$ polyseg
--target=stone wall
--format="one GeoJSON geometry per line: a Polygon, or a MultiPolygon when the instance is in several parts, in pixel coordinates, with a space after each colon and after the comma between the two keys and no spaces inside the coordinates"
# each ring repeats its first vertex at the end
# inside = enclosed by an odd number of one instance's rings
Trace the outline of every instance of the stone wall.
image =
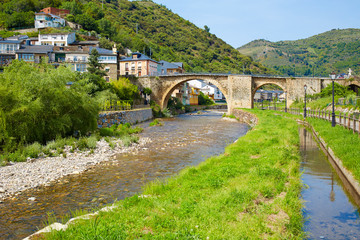
{"type": "Polygon", "coordinates": [[[110,127],[115,124],[122,124],[127,123],[134,124],[142,122],[149,120],[153,118],[152,110],[149,108],[147,109],[138,109],[127,111],[125,111],[103,112],[99,114],[98,124],[98,128],[109,127],[110,127]]]}
{"type": "Polygon", "coordinates": [[[233,115],[238,118],[240,122],[243,122],[248,124],[252,127],[253,127],[258,123],[258,119],[257,118],[254,114],[238,109],[234,109],[233,111],[233,115]]]}

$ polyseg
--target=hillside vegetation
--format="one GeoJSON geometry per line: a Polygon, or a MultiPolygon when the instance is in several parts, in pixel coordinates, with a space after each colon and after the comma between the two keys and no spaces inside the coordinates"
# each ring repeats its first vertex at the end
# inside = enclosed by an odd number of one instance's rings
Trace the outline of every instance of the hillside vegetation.
{"type": "Polygon", "coordinates": [[[0,7],[0,24],[3,28],[22,27],[32,25],[34,13],[47,6],[69,9],[71,14],[67,19],[81,24],[85,30],[93,33],[97,32],[119,44],[119,48],[127,47],[135,51],[140,51],[152,56],[156,60],[177,61],[184,62],[186,71],[197,72],[267,73],[272,73],[260,64],[253,61],[250,57],[242,55],[238,51],[210,32],[209,27],[200,28],[171,11],[164,6],[148,1],[106,0],[102,5],[102,1],[98,0],[89,1],[81,0],[62,1],[54,0],[5,0],[0,7]],[[22,19],[16,15],[23,15],[22,19]]]}
{"type": "Polygon", "coordinates": [[[340,73],[347,73],[350,67],[356,73],[360,73],[360,66],[359,62],[360,52],[360,29],[351,29],[335,30],[336,29],[304,39],[293,41],[289,41],[271,42],[263,39],[253,41],[237,49],[242,53],[250,56],[255,60],[268,67],[272,68],[285,75],[295,76],[327,76],[333,71],[340,73]]]}

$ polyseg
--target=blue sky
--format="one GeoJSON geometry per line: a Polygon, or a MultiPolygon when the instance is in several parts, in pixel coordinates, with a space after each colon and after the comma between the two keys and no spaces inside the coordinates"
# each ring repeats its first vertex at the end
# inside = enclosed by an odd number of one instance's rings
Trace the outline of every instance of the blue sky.
{"type": "Polygon", "coordinates": [[[266,39],[271,41],[292,40],[302,39],[337,28],[360,28],[360,18],[358,13],[360,10],[360,0],[154,0],[154,2],[165,5],[169,9],[202,28],[206,25],[210,28],[210,32],[218,36],[231,45],[236,48],[256,39],[266,39]]]}

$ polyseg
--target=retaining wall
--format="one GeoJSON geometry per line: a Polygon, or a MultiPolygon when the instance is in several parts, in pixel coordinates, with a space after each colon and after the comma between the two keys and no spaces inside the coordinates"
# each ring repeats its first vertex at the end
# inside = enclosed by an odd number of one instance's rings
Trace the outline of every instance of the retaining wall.
{"type": "Polygon", "coordinates": [[[147,109],[138,109],[127,111],[119,111],[107,112],[103,112],[99,114],[98,124],[98,128],[109,127],[110,127],[115,124],[122,124],[127,123],[134,124],[142,122],[149,120],[153,118],[152,110],[149,108],[147,109]]]}
{"type": "Polygon", "coordinates": [[[237,118],[238,118],[240,122],[243,122],[248,124],[252,127],[254,127],[258,122],[258,118],[254,114],[238,109],[234,109],[233,111],[233,115],[237,118]]]}

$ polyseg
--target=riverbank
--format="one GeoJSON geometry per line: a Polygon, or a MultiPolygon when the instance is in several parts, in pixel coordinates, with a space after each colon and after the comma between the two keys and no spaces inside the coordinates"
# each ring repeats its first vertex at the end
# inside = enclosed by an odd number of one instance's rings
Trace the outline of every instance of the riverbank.
{"type": "MultiPolygon", "coordinates": [[[[78,150],[72,151],[70,147],[66,147],[61,155],[54,157],[43,157],[30,159],[26,162],[13,163],[8,166],[0,167],[0,202],[9,197],[12,197],[26,190],[49,185],[59,179],[72,174],[79,174],[103,162],[112,160],[112,156],[119,153],[123,153],[127,152],[136,154],[137,152],[141,150],[142,146],[150,142],[151,140],[147,138],[143,138],[139,139],[138,143],[133,143],[126,147],[120,139],[113,138],[110,144],[102,138],[101,140],[96,143],[96,148],[83,151],[78,150]]],[[[36,199],[31,199],[29,200],[33,201],[36,199]]]]}
{"type": "Polygon", "coordinates": [[[118,202],[114,206],[109,212],[101,212],[87,220],[73,221],[66,231],[53,232],[43,236],[49,239],[76,239],[85,234],[89,238],[111,238],[132,239],[140,238],[147,239],[160,238],[173,239],[177,238],[181,239],[188,238],[210,239],[273,238],[299,239],[303,236],[301,229],[302,225],[301,204],[299,197],[301,188],[299,166],[299,147],[298,125],[294,120],[275,115],[271,112],[252,110],[259,118],[258,124],[246,135],[233,144],[226,148],[225,154],[210,158],[198,166],[185,169],[178,176],[170,178],[165,182],[157,182],[147,185],[142,195],[137,195],[118,202]]]}

